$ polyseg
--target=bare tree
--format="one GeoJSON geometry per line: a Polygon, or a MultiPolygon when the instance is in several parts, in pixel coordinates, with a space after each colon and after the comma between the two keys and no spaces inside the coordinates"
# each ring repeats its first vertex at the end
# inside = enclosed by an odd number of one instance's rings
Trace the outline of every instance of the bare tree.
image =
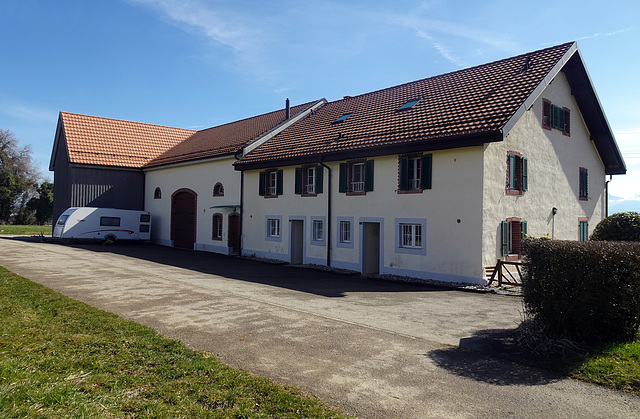
{"type": "Polygon", "coordinates": [[[11,131],[0,129],[0,223],[8,223],[11,217],[19,212],[21,206],[25,204],[35,188],[37,187],[37,182],[39,175],[38,171],[33,164],[31,158],[31,149],[28,145],[20,147],[17,140],[11,131]]]}

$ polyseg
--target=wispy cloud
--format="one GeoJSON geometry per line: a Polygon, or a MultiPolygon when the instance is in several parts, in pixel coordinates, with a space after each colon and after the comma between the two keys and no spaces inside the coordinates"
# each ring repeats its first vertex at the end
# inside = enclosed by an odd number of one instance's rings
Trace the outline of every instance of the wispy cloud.
{"type": "Polygon", "coordinates": [[[577,39],[578,41],[582,40],[591,39],[599,37],[606,36],[605,37],[618,35],[618,34],[630,31],[634,29],[633,27],[629,27],[629,28],[622,29],[617,31],[605,33],[601,33],[597,32],[591,35],[581,37],[577,39]]]}
{"type": "Polygon", "coordinates": [[[34,124],[45,123],[56,123],[58,114],[57,112],[41,108],[36,106],[17,103],[0,103],[0,113],[12,118],[18,119],[24,121],[28,121],[34,124]]]}
{"type": "Polygon", "coordinates": [[[438,42],[430,35],[421,30],[416,30],[416,34],[418,37],[429,41],[434,49],[442,56],[449,61],[455,64],[460,67],[466,66],[466,63],[461,60],[457,57],[452,54],[442,43],[438,42]]]}
{"type": "Polygon", "coordinates": [[[231,48],[235,53],[243,53],[251,49],[259,39],[258,35],[249,27],[239,23],[240,20],[231,18],[221,10],[216,9],[197,0],[129,0],[135,4],[145,5],[158,11],[172,23],[187,31],[196,31],[212,42],[231,48]]]}

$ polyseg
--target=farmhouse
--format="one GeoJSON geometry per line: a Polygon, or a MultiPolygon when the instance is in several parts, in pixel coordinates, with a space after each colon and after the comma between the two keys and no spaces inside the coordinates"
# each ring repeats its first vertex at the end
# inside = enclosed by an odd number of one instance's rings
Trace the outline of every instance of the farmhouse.
{"type": "MultiPolygon", "coordinates": [[[[142,160],[139,149],[128,146],[147,138],[131,128],[116,146],[104,147],[110,137],[109,129],[91,137],[89,126],[73,142],[67,114],[61,113],[51,165],[63,190],[61,208],[77,200],[77,190],[95,190],[92,205],[124,184],[135,185],[145,209],[153,214],[152,239],[159,244],[215,252],[277,259],[297,264],[318,264],[354,270],[366,274],[391,274],[446,281],[483,283],[484,267],[502,260],[519,260],[523,234],[584,241],[593,227],[606,215],[606,175],[625,174],[626,168],[588,74],[576,43],[567,43],[514,57],[333,102],[321,100],[196,132],[163,127],[149,137],[151,144],[142,160]],[[112,188],[92,184],[94,178],[122,175],[112,188]],[[138,156],[135,163],[124,164],[123,155],[138,156]],[[69,176],[70,168],[89,175],[69,176]],[[126,179],[129,172],[137,177],[135,183],[126,179]]],[[[105,119],[75,116],[97,124],[105,119]]]]}

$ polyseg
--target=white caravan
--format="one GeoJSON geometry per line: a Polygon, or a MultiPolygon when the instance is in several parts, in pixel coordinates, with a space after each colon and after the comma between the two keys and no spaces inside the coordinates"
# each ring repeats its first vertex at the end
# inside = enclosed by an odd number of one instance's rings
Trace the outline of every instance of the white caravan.
{"type": "Polygon", "coordinates": [[[72,207],[64,211],[59,218],[54,228],[52,237],[59,239],[63,242],[69,242],[73,240],[100,240],[107,244],[120,240],[150,240],[151,217],[149,212],[145,211],[128,210],[108,208],[80,207],[72,207]]]}

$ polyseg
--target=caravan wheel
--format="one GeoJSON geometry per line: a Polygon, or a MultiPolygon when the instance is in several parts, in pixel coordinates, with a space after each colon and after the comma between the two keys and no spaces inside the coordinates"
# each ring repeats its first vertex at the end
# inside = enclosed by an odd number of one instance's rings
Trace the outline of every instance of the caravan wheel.
{"type": "Polygon", "coordinates": [[[104,240],[103,245],[110,245],[115,243],[116,239],[116,237],[111,235],[107,235],[104,240]]]}

